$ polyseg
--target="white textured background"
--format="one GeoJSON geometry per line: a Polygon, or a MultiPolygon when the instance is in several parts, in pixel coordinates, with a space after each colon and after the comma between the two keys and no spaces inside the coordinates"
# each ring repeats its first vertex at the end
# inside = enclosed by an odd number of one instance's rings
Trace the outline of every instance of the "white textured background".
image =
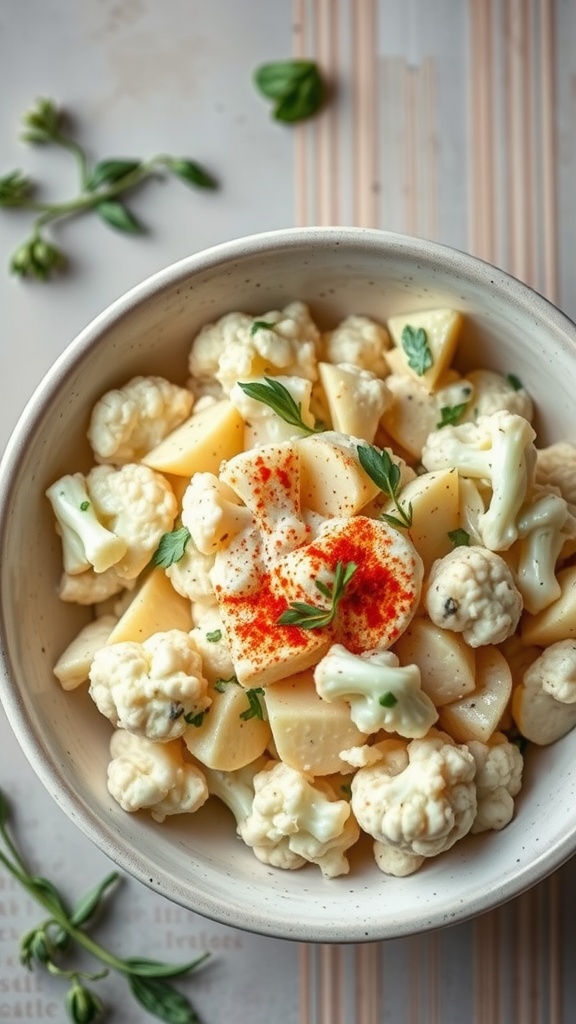
{"type": "MultiPolygon", "coordinates": [[[[72,272],[48,286],[12,280],[2,267],[28,227],[24,214],[0,210],[0,447],[43,372],[79,329],[114,298],[155,270],[200,248],[247,233],[297,224],[356,224],[416,233],[462,248],[502,266],[546,294],[574,318],[576,223],[576,5],[570,0],[179,0],[2,0],[0,7],[0,175],[18,167],[46,182],[45,195],[59,196],[74,186],[67,154],[26,146],[18,140],[19,118],[37,96],[51,96],[73,114],[78,136],[94,156],[144,156],[161,151],[196,157],[218,176],[222,186],[216,194],[191,193],[175,181],[150,181],[129,204],[151,230],[143,239],[116,235],[91,218],[64,223],[55,237],[72,257],[72,272]],[[333,100],[320,117],[295,129],[274,124],[250,80],[255,65],[294,54],[316,58],[333,85],[333,100]]],[[[405,1024],[571,1024],[576,1018],[573,921],[576,869],[571,863],[534,891],[474,922],[419,938],[355,947],[316,947],[264,939],[217,925],[181,910],[127,879],[102,934],[120,951],[185,959],[206,948],[214,952],[211,964],[189,987],[205,1024],[405,1024]]],[[[0,783],[17,803],[19,833],[41,869],[77,893],[109,870],[109,862],[67,821],[36,780],[0,711],[0,783]]],[[[62,1021],[59,981],[24,972],[17,962],[17,939],[40,914],[0,870],[0,1021],[62,1021]]],[[[114,1007],[107,1020],[135,1024],[143,1018],[118,982],[103,983],[114,1007]]]]}

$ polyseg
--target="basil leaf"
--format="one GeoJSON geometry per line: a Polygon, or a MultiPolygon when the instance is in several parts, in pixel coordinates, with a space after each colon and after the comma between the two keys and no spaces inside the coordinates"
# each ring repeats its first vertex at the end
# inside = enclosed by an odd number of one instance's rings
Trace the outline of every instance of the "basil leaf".
{"type": "Polygon", "coordinates": [[[136,160],[107,159],[97,163],[92,170],[85,185],[86,190],[93,191],[103,185],[107,185],[115,183],[129,174],[136,170],[141,166],[141,162],[136,160]]]}
{"type": "Polygon", "coordinates": [[[137,234],[142,233],[144,229],[123,204],[116,200],[103,200],[95,206],[95,210],[105,223],[117,230],[132,234],[137,234]]]}

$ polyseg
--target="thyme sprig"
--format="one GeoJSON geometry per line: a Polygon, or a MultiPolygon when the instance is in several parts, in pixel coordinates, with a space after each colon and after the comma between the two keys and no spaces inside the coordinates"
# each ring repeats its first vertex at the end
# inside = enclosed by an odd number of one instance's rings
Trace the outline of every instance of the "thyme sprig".
{"type": "Polygon", "coordinates": [[[64,1002],[72,1024],[91,1024],[103,1018],[104,1003],[88,984],[100,980],[113,971],[125,977],[137,1002],[153,1015],[169,1024],[199,1024],[199,1019],[188,999],[170,984],[171,980],[188,974],[206,960],[208,953],[184,964],[175,964],[140,957],[120,958],[95,941],[85,929],[117,883],[119,875],[114,871],[88,892],[72,907],[51,881],[30,871],[9,831],[9,807],[6,796],[0,792],[0,863],[47,913],[48,917],[23,936],[20,942],[19,953],[22,964],[29,969],[41,965],[51,974],[70,982],[64,1002]],[[87,971],[69,964],[75,946],[82,948],[104,967],[96,971],[87,971]]]}
{"type": "Polygon", "coordinates": [[[327,584],[317,578],[314,582],[317,589],[330,603],[328,608],[299,601],[291,601],[288,607],[276,621],[281,625],[296,625],[304,629],[315,629],[329,626],[334,619],[347,587],[358,567],[356,563],[338,561],[336,565],[332,584],[327,584]]]}
{"type": "Polygon", "coordinates": [[[403,504],[399,503],[399,494],[401,487],[401,470],[399,464],[394,461],[386,449],[381,450],[369,444],[362,444],[357,446],[357,450],[360,463],[367,474],[380,489],[384,493],[392,500],[397,514],[381,513],[381,519],[396,528],[405,529],[412,525],[413,512],[411,503],[403,504]]]}
{"type": "Polygon", "coordinates": [[[122,232],[132,234],[142,233],[145,229],[120,198],[160,171],[166,171],[192,187],[203,189],[216,188],[216,180],[194,160],[162,153],[145,160],[118,158],[101,160],[91,165],[86,150],[66,131],[64,114],[51,99],[41,98],[22,120],[24,141],[37,145],[53,145],[67,150],[75,158],[79,180],[79,191],[70,198],[57,202],[45,202],[35,198],[36,187],[32,179],[17,169],[0,177],[0,207],[25,210],[36,213],[30,235],[13,253],[10,262],[10,271],[21,277],[30,277],[45,281],[67,264],[65,253],[47,238],[45,231],[48,226],[58,220],[92,211],[107,225],[122,232]]]}

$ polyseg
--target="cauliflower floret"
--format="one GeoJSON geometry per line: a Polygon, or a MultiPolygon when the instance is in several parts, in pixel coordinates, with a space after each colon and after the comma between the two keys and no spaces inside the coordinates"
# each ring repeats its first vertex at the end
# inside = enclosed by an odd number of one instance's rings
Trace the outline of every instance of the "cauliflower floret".
{"type": "Polygon", "coordinates": [[[134,588],[136,581],[123,579],[119,577],[114,566],[100,573],[95,572],[93,568],[88,569],[83,572],[73,575],[64,572],[61,577],[58,588],[58,595],[60,600],[85,605],[99,604],[123,592],[134,588]]]}
{"type": "Polygon", "coordinates": [[[489,481],[492,492],[488,509],[479,519],[478,526],[483,544],[494,551],[507,549],[518,538],[516,520],[532,482],[536,453],[533,442],[536,434],[527,419],[505,411],[500,411],[488,416],[480,416],[476,423],[464,423],[454,426],[447,426],[429,434],[422,452],[422,462],[427,470],[456,468],[462,476],[489,481]]]}
{"type": "Polygon", "coordinates": [[[417,665],[401,666],[396,655],[390,651],[371,650],[355,655],[341,644],[334,644],[314,669],[314,680],[318,694],[329,702],[343,699],[350,705],[350,716],[355,725],[366,735],[382,729],[410,738],[423,737],[438,719],[438,713],[432,701],[421,689],[420,671],[417,665]]]}
{"type": "Polygon", "coordinates": [[[384,873],[396,877],[405,877],[412,874],[420,868],[425,861],[425,857],[401,850],[386,843],[378,842],[374,842],[373,847],[374,855],[377,866],[384,873]]]}
{"type": "Polygon", "coordinates": [[[235,673],[234,666],[218,606],[201,604],[202,613],[194,615],[195,624],[190,633],[196,647],[202,658],[203,673],[212,684],[219,679],[230,679],[235,673]]]}
{"type": "Polygon", "coordinates": [[[181,596],[186,597],[192,602],[215,603],[216,599],[210,577],[210,572],[214,564],[214,553],[207,554],[200,551],[196,548],[193,542],[188,542],[182,557],[166,568],[166,573],[174,588],[181,596]]]}
{"type": "Polygon", "coordinates": [[[182,523],[189,531],[193,543],[199,552],[205,555],[212,555],[220,548],[227,545],[230,540],[252,524],[252,516],[248,509],[239,503],[233,490],[212,473],[206,472],[197,472],[192,478],[183,496],[181,513],[182,523]]]}
{"type": "Polygon", "coordinates": [[[384,378],[388,373],[388,368],[384,353],[391,345],[387,330],[381,325],[365,316],[352,315],[345,318],[333,331],[327,332],[323,335],[324,360],[334,364],[342,363],[353,364],[359,368],[372,371],[377,377],[384,378]]]}
{"type": "Polygon", "coordinates": [[[576,516],[576,446],[567,442],[558,442],[545,448],[537,450],[536,469],[536,483],[558,488],[563,498],[567,501],[572,515],[576,516]]]}
{"type": "Polygon", "coordinates": [[[425,599],[426,609],[431,619],[437,626],[456,632],[461,632],[465,641],[471,647],[500,643],[513,633],[517,627],[522,609],[522,598],[515,585],[512,573],[503,559],[496,553],[480,547],[458,546],[446,556],[435,561],[431,568],[425,599]]]}
{"type": "Polygon", "coordinates": [[[289,376],[301,376],[313,381],[317,375],[316,367],[319,332],[312,320],[307,306],[301,302],[292,302],[282,311],[272,311],[255,318],[239,313],[232,313],[203,328],[193,342],[189,358],[189,368],[192,378],[190,385],[196,393],[205,393],[210,381],[215,379],[220,385],[222,393],[229,394],[234,384],[238,381],[260,376],[276,375],[279,371],[289,376]]]}
{"type": "Polygon", "coordinates": [[[177,500],[169,484],[161,474],[142,464],[131,463],[118,468],[106,465],[97,466],[91,469],[87,477],[87,488],[99,520],[126,545],[125,554],[115,564],[116,571],[121,578],[134,579],[148,564],[163,534],[171,531],[178,509],[177,500]]]}
{"type": "Polygon", "coordinates": [[[47,489],[46,494],[52,506],[56,519],[56,529],[61,537],[64,572],[68,575],[80,575],[93,567],[100,574],[116,565],[126,553],[127,543],[125,539],[115,534],[101,522],[91,495],[88,491],[88,480],[80,473],[64,475],[47,489]]]}
{"type": "Polygon", "coordinates": [[[495,733],[486,744],[476,740],[469,740],[467,744],[476,764],[475,780],[477,795],[477,814],[471,829],[471,833],[478,833],[488,830],[500,830],[511,821],[514,811],[514,798],[520,791],[522,782],[523,758],[517,745],[509,742],[502,733],[495,733]]]}
{"type": "Polygon", "coordinates": [[[576,640],[562,640],[553,644],[542,652],[525,671],[521,683],[514,691],[512,701],[512,716],[521,736],[540,746],[552,743],[564,736],[576,726],[576,640]]]}
{"type": "Polygon", "coordinates": [[[349,867],[345,852],[359,838],[359,831],[346,800],[337,800],[329,785],[319,780],[313,781],[309,776],[281,762],[273,762],[254,777],[255,794],[250,813],[239,827],[239,834],[245,843],[252,847],[258,859],[274,866],[291,869],[299,867],[307,862],[317,864],[326,878],[348,873],[349,867]]]}
{"type": "Polygon", "coordinates": [[[91,445],[97,462],[118,465],[140,461],[143,456],[158,444],[190,415],[194,400],[192,393],[158,376],[136,376],[120,388],[108,391],[95,405],[92,411],[88,432],[88,439],[91,445]]]}
{"type": "Polygon", "coordinates": [[[472,386],[474,394],[474,400],[463,415],[463,420],[477,420],[479,416],[490,415],[496,412],[505,411],[518,415],[531,422],[534,415],[533,403],[529,395],[523,387],[518,385],[515,378],[506,377],[499,373],[488,369],[478,369],[467,373],[467,379],[472,386]]]}
{"type": "Polygon", "coordinates": [[[570,512],[569,506],[556,487],[535,485],[529,502],[520,512],[517,522],[519,538],[519,557],[516,575],[518,588],[523,598],[524,606],[530,613],[535,614],[555,601],[561,595],[561,588],[556,576],[556,564],[567,539],[576,537],[576,516],[570,512]]]}
{"type": "Polygon", "coordinates": [[[196,716],[209,707],[211,701],[207,694],[207,681],[202,673],[201,657],[188,633],[175,629],[155,634],[142,642],[128,641],[109,644],[96,653],[90,671],[90,695],[101,713],[111,721],[114,726],[159,742],[177,739],[188,727],[187,716],[196,716]]]}
{"type": "Polygon", "coordinates": [[[133,812],[143,809],[148,810],[155,821],[163,822],[168,815],[196,812],[210,796],[203,773],[193,764],[184,761],[182,748],[179,742],[160,743],[120,730],[114,733],[110,742],[111,760],[108,767],[108,790],[124,811],[133,812]]]}
{"type": "Polygon", "coordinates": [[[546,648],[533,663],[530,669],[529,678],[539,678],[543,691],[562,704],[576,704],[576,640],[568,639],[557,642],[546,648]]]}
{"type": "Polygon", "coordinates": [[[381,744],[385,757],[375,765],[359,769],[352,781],[352,810],[361,828],[377,841],[418,856],[432,857],[450,848],[470,831],[476,815],[475,761],[467,747],[454,744],[447,735],[433,731],[426,738],[413,740],[408,744],[398,740],[386,740],[381,744]]]}
{"type": "Polygon", "coordinates": [[[230,771],[226,771],[203,766],[203,770],[208,786],[209,794],[219,799],[233,814],[236,820],[238,833],[242,824],[250,814],[255,793],[254,788],[254,779],[257,773],[263,770],[271,759],[263,755],[254,761],[240,768],[230,771]]]}

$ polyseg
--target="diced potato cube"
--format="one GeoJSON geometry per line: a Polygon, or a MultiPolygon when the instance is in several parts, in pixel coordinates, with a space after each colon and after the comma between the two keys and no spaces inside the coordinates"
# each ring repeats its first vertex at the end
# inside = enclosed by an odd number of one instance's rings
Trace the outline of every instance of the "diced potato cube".
{"type": "Polygon", "coordinates": [[[64,690],[71,690],[88,681],[90,668],[95,655],[101,647],[105,646],[117,620],[115,616],[109,615],[104,615],[86,624],[58,659],[53,671],[64,690]]]}
{"type": "Polygon", "coordinates": [[[463,320],[461,314],[451,309],[436,309],[396,316],[389,319],[388,328],[395,345],[403,358],[403,372],[415,376],[431,390],[434,390],[441,375],[451,364],[456,350],[463,320]],[[421,373],[409,366],[409,358],[403,346],[403,332],[408,326],[415,331],[424,330],[426,337],[426,343],[430,351],[432,359],[431,366],[421,373]]]}
{"type": "Polygon", "coordinates": [[[522,620],[521,629],[523,643],[547,646],[561,640],[576,638],[576,566],[572,566],[560,571],[556,576],[561,589],[560,597],[537,614],[532,615],[525,613],[522,620]]]}
{"type": "Polygon", "coordinates": [[[341,433],[373,442],[382,414],[390,400],[386,387],[382,381],[376,378],[367,382],[360,374],[343,365],[320,362],[318,368],[333,427],[341,433]]]}
{"type": "Polygon", "coordinates": [[[166,473],[189,477],[195,472],[212,472],[217,474],[222,461],[231,458],[243,449],[244,435],[244,423],[238,411],[227,398],[192,413],[190,418],[180,425],[142,459],[144,463],[152,468],[166,473]]]}
{"type": "MultiPolygon", "coordinates": [[[[429,472],[417,477],[403,488],[399,496],[400,505],[407,510],[412,504],[412,524],[408,531],[408,535],[422,559],[427,574],[433,562],[453,550],[453,544],[448,534],[459,527],[459,479],[457,469],[446,469],[429,472]]],[[[395,506],[390,502],[382,507],[385,513],[395,514],[395,506]]]]}
{"type": "Polygon", "coordinates": [[[192,628],[191,605],[189,600],[176,592],[162,568],[156,567],[149,574],[124,613],[118,621],[108,639],[109,643],[128,641],[143,641],[155,633],[175,629],[189,632],[192,628]]]}
{"type": "Polygon", "coordinates": [[[510,697],[512,686],[512,676],[508,665],[502,654],[495,647],[485,646],[476,649],[476,689],[458,701],[443,706],[440,710],[440,727],[450,734],[457,742],[465,742],[470,739],[474,739],[486,742],[497,729],[510,697]]]}
{"type": "Polygon", "coordinates": [[[326,702],[317,694],[312,671],[310,670],[270,685],[266,691],[266,705],[273,738],[279,758],[291,767],[315,776],[332,774],[342,770],[343,763],[339,756],[340,751],[365,744],[366,736],[358,730],[351,720],[349,707],[345,701],[326,702]]]}
{"type": "Polygon", "coordinates": [[[522,736],[536,745],[544,746],[557,741],[576,726],[576,704],[568,704],[560,702],[544,690],[537,679],[528,678],[527,685],[521,684],[515,688],[512,699],[512,717],[522,736]]]}
{"type": "Polygon", "coordinates": [[[300,453],[301,493],[301,504],[303,509],[308,509],[329,517],[342,517],[354,515],[377,495],[380,489],[368,476],[360,465],[354,443],[346,443],[345,439],[333,431],[300,439],[296,442],[300,453]]]}
{"type": "Polygon", "coordinates": [[[474,691],[476,684],[475,652],[465,642],[460,634],[445,630],[432,623],[427,617],[419,616],[413,620],[393,648],[402,665],[416,664],[420,670],[422,690],[428,695],[437,707],[459,700],[474,691]]]}
{"type": "Polygon", "coordinates": [[[270,727],[267,721],[254,716],[246,718],[241,717],[250,707],[246,690],[233,681],[225,684],[221,691],[211,686],[209,693],[212,703],[198,726],[190,726],[183,735],[186,746],[192,755],[208,767],[223,771],[233,771],[254,761],[265,751],[270,739],[270,727]]]}

